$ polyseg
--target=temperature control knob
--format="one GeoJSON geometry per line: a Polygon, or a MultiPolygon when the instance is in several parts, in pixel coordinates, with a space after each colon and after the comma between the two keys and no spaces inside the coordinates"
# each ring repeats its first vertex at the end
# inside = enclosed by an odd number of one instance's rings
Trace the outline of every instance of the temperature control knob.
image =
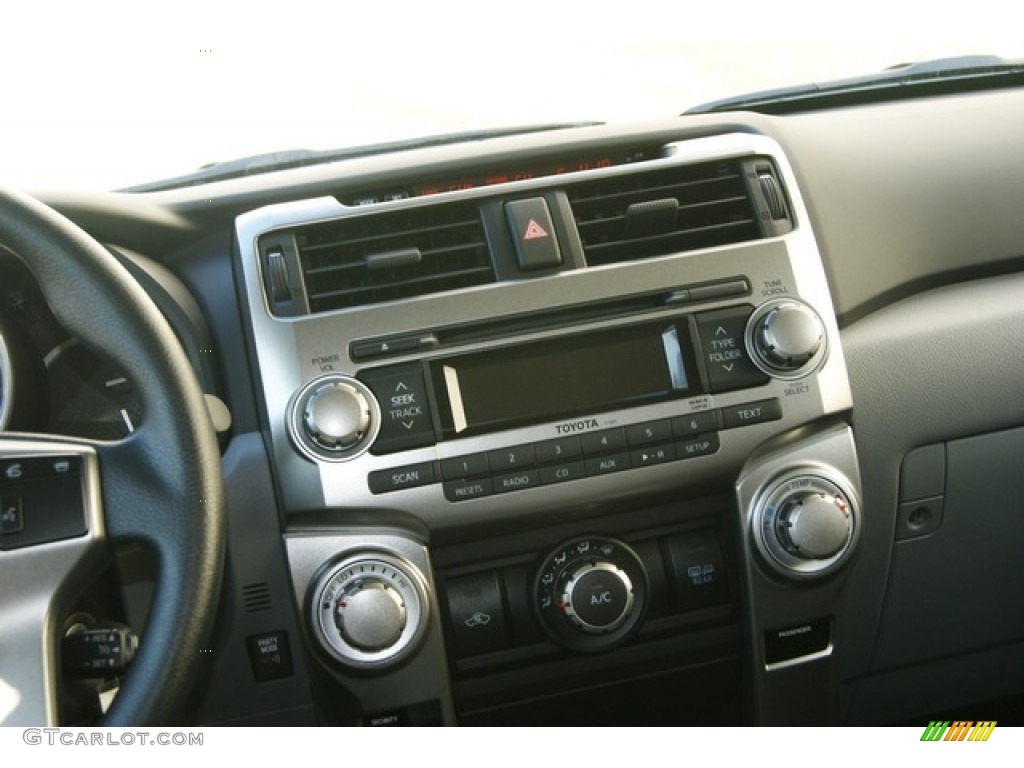
{"type": "Polygon", "coordinates": [[[769,375],[785,378],[789,375],[807,375],[821,357],[825,340],[824,326],[820,318],[809,306],[794,300],[773,301],[758,309],[750,318],[747,337],[752,359],[769,375]]]}
{"type": "Polygon", "coordinates": [[[642,562],[633,550],[620,541],[601,537],[590,537],[567,542],[546,557],[539,570],[535,583],[535,608],[541,624],[554,641],[566,648],[579,651],[601,651],[615,646],[627,639],[640,624],[646,605],[646,572],[642,562]]]}
{"type": "Polygon", "coordinates": [[[381,553],[368,554],[351,557],[325,570],[317,580],[312,591],[311,615],[314,635],[328,655],[348,666],[367,668],[380,668],[392,664],[411,652],[422,636],[426,626],[428,606],[423,578],[414,566],[396,555],[381,553]]]}
{"type": "Polygon", "coordinates": [[[380,426],[379,406],[369,389],[356,379],[339,375],[332,375],[317,379],[307,384],[293,399],[290,432],[297,446],[312,458],[331,460],[343,460],[362,453],[372,442],[380,426]]]}
{"type": "Polygon", "coordinates": [[[840,552],[849,540],[852,532],[852,524],[849,503],[842,494],[818,490],[803,494],[798,494],[786,500],[778,515],[776,532],[780,542],[791,554],[806,559],[826,559],[840,552]]]}
{"type": "Polygon", "coordinates": [[[837,477],[827,477],[820,473],[796,472],[770,486],[756,504],[753,516],[753,531],[759,548],[769,565],[787,575],[799,577],[823,575],[836,569],[851,552],[859,531],[857,513],[852,493],[845,489],[845,483],[837,477]]]}

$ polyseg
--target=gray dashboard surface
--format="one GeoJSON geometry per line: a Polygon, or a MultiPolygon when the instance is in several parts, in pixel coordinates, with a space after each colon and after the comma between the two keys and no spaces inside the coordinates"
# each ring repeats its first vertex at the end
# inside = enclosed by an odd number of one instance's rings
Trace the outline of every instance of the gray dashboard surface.
{"type": "MultiPolygon", "coordinates": [[[[906,453],[918,446],[1001,431],[1024,423],[1024,400],[1020,396],[1020,382],[1024,372],[1024,275],[1009,275],[942,288],[901,301],[850,326],[843,333],[854,400],[853,420],[863,475],[865,515],[860,554],[851,571],[843,616],[844,678],[853,679],[877,672],[887,666],[925,661],[938,653],[964,649],[964,643],[929,638],[937,621],[955,631],[973,631],[960,621],[956,593],[944,598],[945,573],[936,583],[936,595],[920,594],[933,611],[934,620],[910,628],[883,601],[907,601],[906,587],[888,582],[893,552],[900,465],[906,453]],[[900,644],[915,651],[894,655],[892,632],[898,632],[900,644]]],[[[1017,509],[986,509],[985,499],[1006,503],[1007,495],[992,490],[992,483],[1015,483],[1019,474],[1002,460],[989,464],[987,473],[964,474],[968,461],[977,461],[979,453],[953,461],[951,450],[946,494],[956,493],[953,512],[934,536],[897,545],[904,548],[902,568],[916,568],[938,556],[949,557],[948,568],[972,568],[991,559],[1019,558],[1020,544],[1005,516],[1017,509]],[[967,526],[973,534],[949,545],[959,526],[967,526]],[[977,509],[966,499],[978,498],[977,509]]],[[[972,596],[978,600],[991,599],[990,609],[999,610],[996,591],[1012,587],[993,576],[984,582],[992,594],[972,596]]],[[[970,645],[976,647],[1008,640],[1001,621],[998,632],[990,637],[976,636],[970,645]]],[[[955,456],[960,457],[968,443],[960,441],[955,456]]],[[[981,448],[998,457],[985,442],[981,448]]]]}
{"type": "Polygon", "coordinates": [[[974,275],[1020,270],[1024,256],[1024,217],[1021,212],[1024,178],[1024,101],[1016,90],[910,101],[772,119],[763,126],[789,153],[811,215],[829,277],[841,326],[911,292],[974,275]]]}

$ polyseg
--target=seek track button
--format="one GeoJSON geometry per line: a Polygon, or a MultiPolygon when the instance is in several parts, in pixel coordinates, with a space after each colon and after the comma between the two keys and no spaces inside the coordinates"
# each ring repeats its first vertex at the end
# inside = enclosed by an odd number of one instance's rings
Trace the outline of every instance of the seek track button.
{"type": "Polygon", "coordinates": [[[430,418],[422,369],[418,363],[362,371],[358,376],[371,390],[381,406],[381,427],[379,435],[371,450],[376,454],[386,453],[431,445],[435,442],[433,426],[430,418]]]}

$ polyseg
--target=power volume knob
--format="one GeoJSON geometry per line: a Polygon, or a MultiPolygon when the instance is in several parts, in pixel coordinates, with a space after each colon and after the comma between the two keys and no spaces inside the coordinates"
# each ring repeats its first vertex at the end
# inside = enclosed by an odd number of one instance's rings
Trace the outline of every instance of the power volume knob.
{"type": "Polygon", "coordinates": [[[369,404],[365,396],[348,382],[332,381],[319,387],[312,392],[306,402],[303,417],[304,424],[310,437],[319,445],[330,450],[345,450],[357,445],[368,431],[371,417],[369,404]]]}
{"type": "Polygon", "coordinates": [[[311,458],[335,461],[351,458],[365,450],[372,442],[379,428],[379,407],[372,393],[359,381],[346,376],[333,375],[309,382],[294,398],[289,428],[295,444],[311,458]]]}
{"type": "Polygon", "coordinates": [[[777,301],[763,306],[752,316],[748,325],[748,341],[754,361],[767,373],[774,376],[803,375],[809,372],[820,359],[825,340],[825,332],[821,319],[809,306],[796,301],[777,301]]]}

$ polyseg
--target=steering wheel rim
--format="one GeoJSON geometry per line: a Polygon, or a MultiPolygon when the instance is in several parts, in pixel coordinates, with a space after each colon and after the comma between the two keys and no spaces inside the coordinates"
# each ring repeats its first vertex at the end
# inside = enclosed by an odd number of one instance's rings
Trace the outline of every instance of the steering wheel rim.
{"type": "MultiPolygon", "coordinates": [[[[106,443],[61,438],[62,442],[82,445],[95,451],[99,466],[105,538],[110,542],[138,542],[155,554],[156,586],[148,617],[136,655],[102,724],[108,727],[168,723],[188,695],[214,620],[224,563],[225,520],[219,449],[202,394],[183,349],[162,315],[144,291],[110,253],[77,226],[37,200],[21,193],[0,190],[0,243],[18,255],[34,275],[59,323],[72,335],[113,359],[133,382],[142,401],[143,419],[136,431],[120,442],[106,443]]],[[[0,434],[0,455],[13,438],[52,442],[54,437],[0,434]]],[[[41,638],[55,640],[54,626],[41,628],[41,638]]],[[[47,621],[55,622],[56,606],[49,606],[47,621]]],[[[55,687],[52,673],[43,675],[47,687],[55,687]]]]}

